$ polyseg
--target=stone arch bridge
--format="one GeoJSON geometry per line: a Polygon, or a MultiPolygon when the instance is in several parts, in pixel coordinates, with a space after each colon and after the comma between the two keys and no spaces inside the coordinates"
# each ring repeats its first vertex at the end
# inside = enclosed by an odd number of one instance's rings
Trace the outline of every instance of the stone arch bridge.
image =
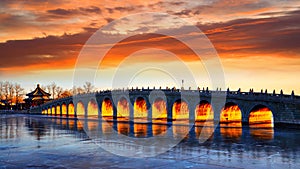
{"type": "Polygon", "coordinates": [[[178,102],[185,102],[189,113],[188,117],[191,121],[195,120],[195,110],[201,102],[211,103],[214,114],[214,120],[217,121],[220,119],[220,114],[225,105],[231,104],[236,105],[239,107],[241,114],[241,121],[244,123],[248,123],[250,114],[256,107],[266,107],[273,113],[273,123],[281,123],[300,124],[300,96],[288,95],[271,93],[256,92],[225,91],[192,90],[174,90],[166,89],[162,90],[140,89],[134,89],[130,90],[123,90],[103,91],[92,93],[84,94],[53,100],[37,107],[32,107],[30,111],[33,114],[43,114],[59,116],[72,116],[77,117],[81,116],[88,117],[92,116],[89,110],[90,103],[97,105],[97,112],[93,114],[95,116],[99,118],[103,117],[103,102],[111,102],[112,119],[116,119],[118,115],[117,112],[118,102],[125,99],[128,104],[128,118],[132,120],[135,118],[134,107],[138,100],[143,100],[147,109],[147,118],[150,122],[153,116],[151,109],[154,102],[158,99],[165,101],[166,115],[166,119],[171,122],[174,117],[174,105],[178,102]],[[81,109],[81,113],[79,113],[79,108],[81,109]]]}

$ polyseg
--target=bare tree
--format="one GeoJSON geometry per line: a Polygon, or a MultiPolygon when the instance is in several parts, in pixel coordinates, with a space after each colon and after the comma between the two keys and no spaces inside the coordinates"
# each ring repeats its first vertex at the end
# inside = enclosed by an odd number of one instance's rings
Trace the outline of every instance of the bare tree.
{"type": "Polygon", "coordinates": [[[21,95],[23,95],[22,91],[23,93],[24,89],[25,88],[22,88],[20,84],[15,83],[14,86],[16,101],[16,105],[18,105],[18,104],[21,99],[21,95]]]}
{"type": "Polygon", "coordinates": [[[51,85],[48,85],[46,86],[47,92],[51,94],[52,93],[51,89],[51,85]]]}
{"type": "Polygon", "coordinates": [[[54,81],[50,86],[51,86],[51,88],[53,99],[55,98],[56,90],[57,86],[54,81]]]}
{"type": "Polygon", "coordinates": [[[76,93],[79,94],[84,93],[84,89],[80,88],[82,87],[77,87],[76,89],[76,93]]]}
{"type": "Polygon", "coordinates": [[[72,96],[72,90],[64,90],[61,94],[60,96],[61,98],[66,97],[72,96]]]}
{"type": "Polygon", "coordinates": [[[0,84],[0,100],[4,99],[3,98],[4,90],[4,82],[1,81],[0,84]]]}
{"type": "Polygon", "coordinates": [[[57,95],[56,99],[57,98],[60,98],[61,93],[62,95],[63,89],[59,86],[58,85],[55,89],[55,91],[57,95]]]}
{"type": "Polygon", "coordinates": [[[90,83],[92,82],[85,82],[84,86],[83,86],[86,93],[88,93],[93,92],[94,88],[94,86],[90,83]]]}
{"type": "Polygon", "coordinates": [[[5,98],[6,104],[7,105],[9,98],[9,82],[7,81],[5,81],[3,85],[4,94],[5,98]]]}

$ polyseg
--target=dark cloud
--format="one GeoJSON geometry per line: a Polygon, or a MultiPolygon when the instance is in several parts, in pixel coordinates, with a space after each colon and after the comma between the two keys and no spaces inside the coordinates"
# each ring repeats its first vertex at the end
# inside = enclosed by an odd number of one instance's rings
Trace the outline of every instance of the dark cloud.
{"type": "Polygon", "coordinates": [[[19,67],[27,66],[31,65],[31,66],[43,64],[55,65],[57,63],[63,63],[72,61],[76,61],[75,60],[82,46],[85,42],[95,30],[90,28],[79,34],[69,35],[66,34],[61,36],[48,36],[44,38],[37,38],[30,40],[16,40],[8,41],[5,43],[0,43],[0,55],[1,57],[0,68],[19,67]],[[56,62],[59,60],[61,62],[56,62]]]}
{"type": "Polygon", "coordinates": [[[277,17],[256,19],[241,19],[229,21],[229,22],[199,25],[199,28],[204,31],[216,47],[218,51],[222,53],[233,54],[237,53],[238,54],[242,53],[247,54],[253,54],[282,53],[290,53],[291,57],[299,54],[300,50],[299,43],[300,45],[300,25],[298,21],[300,20],[300,11],[295,11],[293,12],[287,12],[286,15],[277,17]]]}
{"type": "Polygon", "coordinates": [[[126,7],[124,6],[120,6],[112,8],[106,8],[107,11],[112,14],[113,13],[116,11],[123,12],[129,12],[133,11],[137,9],[139,9],[143,7],[142,5],[137,5],[139,6],[126,6],[126,7]]]}
{"type": "Polygon", "coordinates": [[[83,14],[90,13],[94,13],[99,14],[101,13],[101,9],[95,6],[91,6],[86,8],[81,7],[77,9],[65,9],[59,8],[52,10],[48,10],[47,12],[51,14],[58,15],[64,15],[62,16],[71,15],[83,14]]]}
{"type": "MultiPolygon", "coordinates": [[[[300,50],[299,46],[300,42],[300,26],[299,22],[300,18],[300,11],[288,12],[283,16],[255,19],[239,19],[226,22],[209,24],[199,24],[198,26],[208,37],[216,48],[219,53],[223,54],[227,57],[236,56],[234,57],[265,54],[284,53],[284,57],[292,57],[299,56],[300,50]]],[[[16,67],[20,67],[28,65],[34,65],[42,63],[49,64],[56,63],[57,59],[64,61],[72,60],[75,64],[75,60],[82,46],[86,41],[97,29],[92,26],[84,28],[84,31],[78,34],[57,36],[48,36],[44,38],[38,38],[30,40],[20,40],[8,41],[5,43],[0,43],[0,55],[1,57],[0,68],[16,67]]],[[[179,53],[181,49],[173,42],[177,42],[169,39],[165,39],[162,41],[155,41],[156,36],[150,35],[142,35],[132,38],[128,38],[126,43],[132,42],[133,46],[144,45],[152,46],[154,47],[158,45],[163,49],[172,50],[179,53]],[[174,43],[174,49],[169,48],[171,43],[174,43]],[[151,39],[150,41],[142,42],[142,40],[147,40],[151,39]]],[[[129,48],[125,45],[117,46],[120,50],[116,50],[116,54],[123,55],[123,51],[127,51],[129,48]]],[[[111,19],[107,17],[107,21],[111,21],[111,19]]]]}

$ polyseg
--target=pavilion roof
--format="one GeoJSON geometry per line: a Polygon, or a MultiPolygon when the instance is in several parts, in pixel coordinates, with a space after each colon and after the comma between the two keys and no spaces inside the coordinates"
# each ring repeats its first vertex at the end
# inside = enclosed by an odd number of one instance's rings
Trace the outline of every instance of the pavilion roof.
{"type": "Polygon", "coordinates": [[[42,89],[40,88],[39,84],[37,84],[37,88],[33,91],[25,95],[30,97],[44,96],[50,96],[52,95],[46,92],[42,89]]]}

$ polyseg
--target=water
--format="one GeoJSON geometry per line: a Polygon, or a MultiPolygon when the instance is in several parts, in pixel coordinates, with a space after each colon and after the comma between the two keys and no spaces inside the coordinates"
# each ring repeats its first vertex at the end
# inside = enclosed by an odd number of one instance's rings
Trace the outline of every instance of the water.
{"type": "MultiPolygon", "coordinates": [[[[299,168],[300,164],[300,133],[299,129],[274,128],[274,130],[270,129],[250,129],[249,127],[239,128],[217,128],[205,143],[199,143],[198,137],[200,132],[206,132],[210,133],[209,128],[204,130],[201,126],[193,128],[188,136],[176,146],[165,152],[154,157],[140,158],[134,158],[119,156],[106,151],[93,139],[84,131],[95,132],[99,132],[99,128],[106,139],[106,145],[116,147],[121,150],[132,147],[117,141],[112,134],[113,127],[119,133],[135,138],[137,137],[142,138],[154,136],[165,133],[170,126],[157,124],[153,125],[142,124],[114,123],[113,122],[105,124],[94,121],[85,122],[72,119],[64,119],[39,116],[11,115],[2,115],[0,118],[0,168],[142,168],[253,168],[299,168]]],[[[182,134],[189,130],[189,127],[180,125],[170,127],[172,132],[168,133],[173,137],[183,137],[182,134]]]]}

